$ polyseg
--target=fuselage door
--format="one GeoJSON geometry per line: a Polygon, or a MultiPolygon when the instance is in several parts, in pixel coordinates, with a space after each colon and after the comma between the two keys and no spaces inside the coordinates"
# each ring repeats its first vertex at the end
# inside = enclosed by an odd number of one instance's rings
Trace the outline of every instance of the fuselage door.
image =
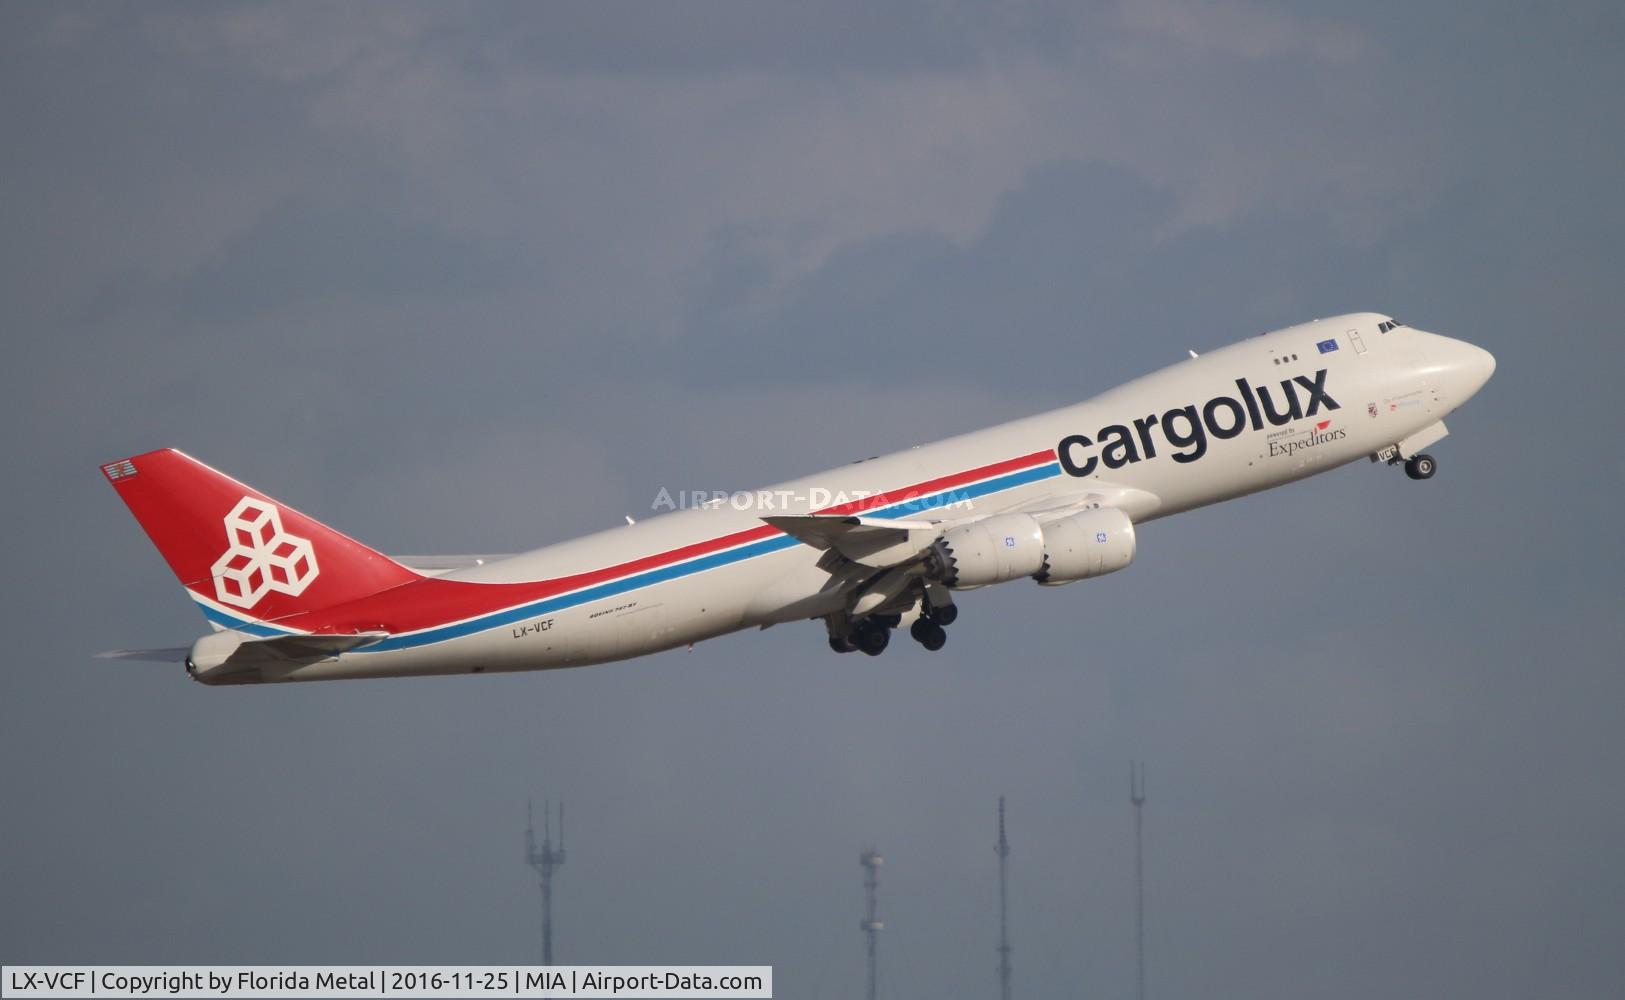
{"type": "Polygon", "coordinates": [[[1348,330],[1348,336],[1357,354],[1363,354],[1367,352],[1367,348],[1360,333],[1356,330],[1348,330]]]}

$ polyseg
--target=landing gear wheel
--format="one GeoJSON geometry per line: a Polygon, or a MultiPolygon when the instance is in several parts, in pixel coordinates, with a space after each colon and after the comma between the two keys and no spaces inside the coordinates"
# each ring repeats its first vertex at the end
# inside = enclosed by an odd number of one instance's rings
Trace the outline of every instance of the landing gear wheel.
{"type": "Polygon", "coordinates": [[[929,651],[936,651],[941,649],[945,644],[947,636],[945,631],[939,623],[929,619],[919,619],[911,627],[911,636],[925,648],[929,651]]]}
{"type": "Polygon", "coordinates": [[[857,646],[847,638],[830,635],[828,638],[829,645],[833,652],[842,654],[849,653],[856,651],[857,646]]]}
{"type": "Polygon", "coordinates": [[[1432,478],[1436,471],[1436,463],[1432,456],[1425,454],[1418,454],[1407,460],[1404,465],[1405,471],[1408,477],[1414,480],[1424,480],[1432,478]]]}
{"type": "Polygon", "coordinates": [[[957,606],[953,604],[947,604],[940,607],[932,606],[930,618],[943,627],[951,625],[957,620],[959,612],[957,606]]]}
{"type": "Polygon", "coordinates": [[[878,656],[886,649],[889,642],[890,630],[882,627],[864,626],[854,631],[851,637],[857,648],[867,655],[872,656],[878,656]]]}

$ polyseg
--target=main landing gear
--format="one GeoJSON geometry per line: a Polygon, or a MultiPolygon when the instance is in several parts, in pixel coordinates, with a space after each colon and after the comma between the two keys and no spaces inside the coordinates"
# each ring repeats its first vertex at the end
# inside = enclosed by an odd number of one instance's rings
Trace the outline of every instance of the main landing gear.
{"type": "Polygon", "coordinates": [[[911,636],[927,650],[933,652],[941,649],[946,643],[946,631],[939,622],[929,618],[922,617],[916,620],[911,627],[911,636]]]}
{"type": "Polygon", "coordinates": [[[855,629],[852,635],[853,642],[860,651],[870,656],[879,656],[889,645],[891,628],[875,622],[865,622],[855,629]]]}
{"type": "Polygon", "coordinates": [[[1436,462],[1431,455],[1419,454],[1407,459],[1404,463],[1405,474],[1413,480],[1426,480],[1432,478],[1436,472],[1436,462]]]}
{"type": "Polygon", "coordinates": [[[889,646],[891,630],[900,624],[900,615],[878,615],[866,618],[852,625],[844,635],[830,634],[828,640],[831,649],[838,654],[859,651],[871,656],[877,656],[889,646]]]}
{"type": "MultiPolygon", "coordinates": [[[[885,615],[873,615],[854,623],[842,635],[832,631],[828,638],[830,648],[837,653],[862,652],[870,656],[878,656],[888,647],[892,631],[900,625],[902,616],[895,614],[885,615]]],[[[945,628],[958,618],[958,608],[950,603],[935,608],[927,602],[920,615],[910,626],[910,636],[928,651],[936,651],[943,648],[947,639],[945,628]]]]}

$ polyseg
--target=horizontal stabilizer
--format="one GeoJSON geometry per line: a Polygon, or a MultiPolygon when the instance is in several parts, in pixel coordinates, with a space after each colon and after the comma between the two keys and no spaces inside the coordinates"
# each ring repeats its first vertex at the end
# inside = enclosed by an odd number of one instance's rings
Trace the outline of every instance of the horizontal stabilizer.
{"type": "Polygon", "coordinates": [[[450,572],[482,566],[486,564],[511,558],[511,554],[484,554],[480,555],[399,555],[391,557],[394,561],[411,570],[426,576],[439,576],[450,572]]]}
{"type": "Polygon", "coordinates": [[[189,648],[181,647],[153,649],[122,649],[106,651],[96,654],[96,658],[128,660],[145,662],[182,663],[186,658],[189,648]]]}
{"type": "Polygon", "coordinates": [[[300,660],[326,657],[373,644],[389,636],[384,630],[350,634],[297,634],[246,640],[243,645],[279,658],[300,660]]]}
{"type": "Polygon", "coordinates": [[[195,678],[205,683],[255,683],[285,675],[301,665],[327,659],[344,652],[368,646],[388,637],[388,633],[383,631],[340,634],[291,634],[259,638],[232,629],[205,635],[194,643],[187,657],[188,667],[195,678]]]}
{"type": "Polygon", "coordinates": [[[241,677],[251,674],[258,678],[260,667],[294,665],[330,658],[340,653],[370,645],[387,637],[389,633],[380,631],[346,634],[297,634],[257,637],[233,630],[225,630],[202,637],[191,648],[121,649],[99,653],[96,658],[168,663],[190,662],[194,675],[209,683],[219,683],[229,677],[241,677]]]}

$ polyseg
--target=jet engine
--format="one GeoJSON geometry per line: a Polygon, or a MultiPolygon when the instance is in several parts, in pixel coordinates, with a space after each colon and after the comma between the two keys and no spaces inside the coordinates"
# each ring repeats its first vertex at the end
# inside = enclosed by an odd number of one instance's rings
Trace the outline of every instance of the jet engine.
{"type": "Polygon", "coordinates": [[[999,583],[1037,573],[1043,568],[1045,548],[1044,534],[1036,520],[1027,514],[1011,513],[996,515],[950,529],[932,546],[928,559],[928,573],[953,589],[965,589],[999,583]]]}
{"type": "Polygon", "coordinates": [[[1136,542],[1132,520],[1122,511],[1113,507],[1085,511],[1042,526],[1043,555],[1041,568],[1032,575],[1040,584],[1056,586],[1113,572],[1129,565],[1135,556],[1136,542]]]}

